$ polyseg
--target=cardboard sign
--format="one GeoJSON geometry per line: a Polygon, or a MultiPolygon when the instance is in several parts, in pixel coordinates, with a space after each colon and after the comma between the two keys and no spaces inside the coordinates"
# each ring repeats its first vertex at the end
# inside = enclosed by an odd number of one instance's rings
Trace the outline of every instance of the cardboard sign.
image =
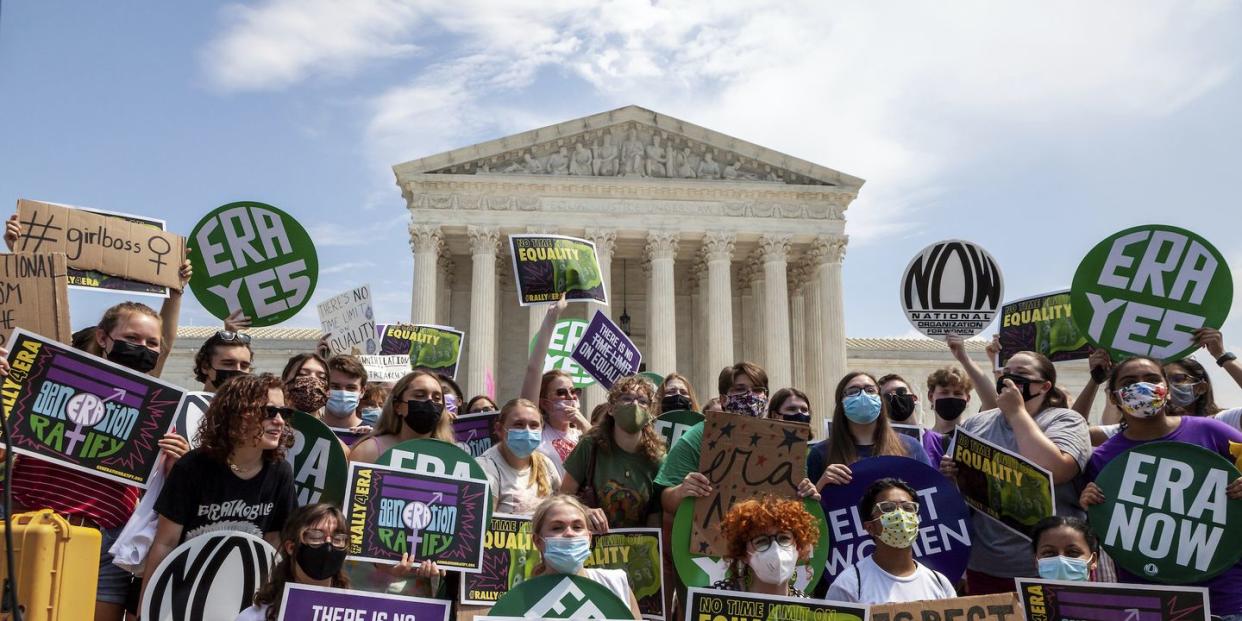
{"type": "Polygon", "coordinates": [[[201,392],[186,392],[181,402],[176,415],[173,430],[185,437],[191,442],[192,447],[197,447],[199,443],[198,432],[203,418],[215,393],[201,392]]]}
{"type": "MultiPolygon", "coordinates": [[[[177,290],[181,289],[179,270],[186,257],[185,243],[183,237],[161,230],[143,222],[135,222],[128,218],[56,204],[20,199],[17,208],[22,234],[13,250],[22,254],[65,253],[69,268],[100,273],[177,290]]],[[[100,283],[90,288],[103,288],[100,283]]]]}
{"type": "Polygon", "coordinates": [[[955,427],[952,443],[946,453],[952,456],[957,467],[957,486],[967,504],[972,508],[1025,538],[1029,539],[1029,530],[1042,519],[1056,514],[1052,477],[1049,471],[1017,454],[964,431],[961,427],[955,427]]]}
{"type": "Polygon", "coordinates": [[[1095,480],[1105,495],[1106,502],[1088,508],[1091,527],[1116,563],[1131,573],[1153,581],[1175,584],[1202,583],[1235,565],[1242,556],[1242,503],[1227,499],[1226,486],[1241,475],[1236,467],[1220,455],[1198,446],[1181,442],[1150,442],[1130,449],[1108,463],[1095,480]]]}
{"type": "Polygon", "coordinates": [[[520,306],[526,306],[557,302],[563,294],[567,301],[594,301],[607,305],[607,296],[595,246],[591,241],[559,235],[514,234],[509,237],[520,306]]]}
{"type": "Polygon", "coordinates": [[[157,442],[173,425],[184,392],[179,388],[153,377],[87,354],[18,328],[8,342],[10,371],[0,392],[11,426],[10,446],[16,453],[51,462],[118,482],[145,488],[159,453],[157,442]]]}
{"type": "Polygon", "coordinates": [[[448,621],[451,605],[450,601],[434,599],[298,584],[291,581],[286,584],[280,608],[279,621],[328,621],[448,621]]]}
{"type": "Polygon", "coordinates": [[[964,573],[969,559],[973,533],[972,521],[969,509],[954,485],[937,470],[910,458],[890,456],[880,456],[861,460],[851,465],[852,479],[848,485],[827,485],[821,492],[821,501],[830,530],[831,552],[824,571],[829,582],[874,551],[874,542],[862,525],[873,516],[860,516],[858,506],[867,489],[877,480],[896,475],[916,490],[920,521],[919,536],[912,545],[915,559],[946,576],[952,582],[957,582],[964,573]]]}
{"type": "Polygon", "coordinates": [[[349,471],[348,500],[351,536],[349,556],[353,560],[397,564],[406,552],[417,560],[432,560],[442,567],[464,572],[482,572],[483,532],[491,512],[491,499],[486,479],[461,479],[417,473],[386,466],[352,462],[349,471]]]}
{"type": "Polygon", "coordinates": [[[453,421],[452,425],[456,441],[460,448],[476,459],[500,441],[496,431],[496,424],[501,414],[497,412],[466,414],[459,416],[453,421]]]}
{"type": "Polygon", "coordinates": [[[322,330],[329,335],[328,344],[330,352],[334,355],[343,354],[358,355],[379,353],[379,348],[371,294],[368,284],[332,297],[319,304],[317,308],[322,330]]]}
{"type": "Polygon", "coordinates": [[[286,459],[292,467],[299,506],[320,502],[324,502],[343,507],[346,476],[348,465],[345,451],[335,433],[319,419],[303,412],[295,412],[289,423],[292,427],[294,439],[293,447],[286,451],[286,459]]]}
{"type": "Polygon", "coordinates": [[[1126,617],[1150,621],[1210,621],[1211,617],[1208,589],[1201,587],[1179,587],[1068,581],[1058,581],[1024,578],[1015,578],[1019,595],[1028,621],[1059,621],[1063,619],[1075,619],[1083,621],[1115,621],[1124,613],[1126,617]]]}
{"type": "Polygon", "coordinates": [[[0,254],[0,341],[7,342],[13,330],[20,327],[64,343],[71,342],[72,333],[70,328],[66,273],[67,269],[65,255],[60,253],[25,254],[0,254]]]}
{"type": "MultiPolygon", "coordinates": [[[[595,378],[589,373],[573,358],[573,354],[589,325],[584,321],[573,319],[558,321],[554,327],[544,363],[544,372],[555,369],[563,371],[571,377],[575,387],[584,388],[595,383],[595,378]]],[[[533,351],[537,335],[531,338],[529,350],[533,351]]]]}
{"type": "Polygon", "coordinates": [[[694,530],[691,540],[691,552],[725,556],[728,548],[720,535],[719,525],[729,508],[742,501],[767,495],[797,499],[797,485],[806,475],[805,464],[810,431],[806,425],[718,412],[705,414],[703,441],[699,469],[710,481],[713,492],[708,496],[695,499],[694,530]]]}
{"type": "Polygon", "coordinates": [[[357,356],[367,373],[367,382],[394,383],[411,372],[410,356],[406,355],[361,355],[357,356]]]}
{"type": "Polygon", "coordinates": [[[641,354],[630,338],[601,311],[597,310],[590,323],[579,339],[570,357],[606,389],[611,389],[613,383],[622,377],[632,375],[638,371],[642,358],[641,354]]]}
{"type": "Polygon", "coordinates": [[[219,532],[205,534],[188,540],[172,550],[148,578],[140,609],[142,619],[154,621],[211,621],[236,618],[239,613],[252,605],[254,593],[266,583],[275,563],[276,551],[264,540],[253,535],[234,532],[219,532]]]}
{"type": "Polygon", "coordinates": [[[381,340],[379,353],[383,355],[408,355],[411,369],[425,369],[434,373],[443,374],[455,379],[461,353],[464,349],[464,333],[451,327],[435,325],[381,324],[376,327],[381,340]]]}
{"type": "Polygon", "coordinates": [[[226,319],[234,309],[241,309],[255,327],[272,326],[291,318],[308,303],[315,288],[319,274],[317,256],[313,242],[303,227],[287,213],[264,203],[247,201],[228,204],[215,209],[197,223],[189,238],[196,252],[191,255],[193,276],[190,284],[195,296],[206,310],[219,319],[226,319]]]}
{"type": "Polygon", "coordinates": [[[975,243],[960,240],[945,240],[926,247],[910,261],[901,279],[900,296],[902,306],[911,324],[924,335],[940,340],[952,334],[967,338],[979,334],[991,323],[1003,299],[1003,280],[1000,270],[992,256],[975,243]]]}
{"type": "Polygon", "coordinates": [[[953,619],[975,621],[1023,621],[1023,611],[1016,593],[1008,593],[937,600],[929,600],[901,603],[871,605],[870,610],[870,621],[909,621],[922,620],[929,621],[953,619]]]}
{"type": "Polygon", "coordinates": [[[517,585],[502,596],[491,610],[490,615],[545,619],[617,619],[632,618],[628,602],[623,602],[606,587],[590,579],[575,575],[553,574],[536,577],[517,585]]]}
{"type": "Polygon", "coordinates": [[[686,410],[662,412],[654,423],[655,430],[661,434],[665,439],[667,445],[670,449],[679,438],[693,426],[704,421],[704,416],[700,413],[686,410]]]}
{"type": "Polygon", "coordinates": [[[785,619],[803,619],[821,621],[868,621],[868,609],[865,605],[822,600],[713,589],[689,588],[687,592],[687,601],[685,621],[705,621],[785,619]]]}
{"type": "MultiPolygon", "coordinates": [[[[169,297],[169,287],[158,285],[106,274],[97,270],[76,269],[71,267],[68,271],[68,284],[70,288],[89,291],[97,291],[102,290],[123,292],[127,294],[165,298],[169,297]]],[[[105,210],[77,207],[83,211],[121,219],[147,228],[162,231],[167,230],[165,220],[105,210]]]]}
{"type": "Polygon", "coordinates": [[[1072,282],[1071,299],[1074,320],[1081,332],[1096,346],[1107,349],[1117,360],[1129,356],[1148,356],[1161,360],[1178,360],[1194,352],[1193,332],[1200,327],[1220,328],[1227,317],[1233,298],[1233,281],[1226,258],[1205,239],[1185,229],[1163,225],[1146,225],[1123,230],[1098,243],[1080,263],[1072,282]]]}
{"type": "Polygon", "coordinates": [[[1089,358],[1090,347],[1086,338],[1079,330],[1072,316],[1070,291],[1062,291],[1029,297],[1005,304],[1002,308],[999,335],[1001,349],[998,364],[1003,366],[1012,355],[1020,351],[1034,351],[1044,355],[1054,362],[1089,358]]]}

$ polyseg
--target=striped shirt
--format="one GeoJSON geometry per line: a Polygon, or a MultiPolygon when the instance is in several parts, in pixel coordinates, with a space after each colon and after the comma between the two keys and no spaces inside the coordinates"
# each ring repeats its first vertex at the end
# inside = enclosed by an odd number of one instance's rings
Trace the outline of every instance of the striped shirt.
{"type": "Polygon", "coordinates": [[[53,463],[32,458],[17,459],[13,467],[11,482],[13,497],[16,502],[30,510],[48,508],[62,515],[70,517],[84,517],[104,528],[115,528],[123,526],[132,515],[140,499],[142,490],[137,487],[126,485],[53,463]]]}

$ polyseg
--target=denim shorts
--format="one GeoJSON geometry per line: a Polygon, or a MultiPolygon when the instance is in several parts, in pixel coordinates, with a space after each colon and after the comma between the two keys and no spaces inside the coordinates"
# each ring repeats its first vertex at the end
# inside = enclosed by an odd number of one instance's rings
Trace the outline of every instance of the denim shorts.
{"type": "Polygon", "coordinates": [[[119,535],[123,527],[101,529],[102,539],[96,600],[101,602],[124,605],[131,583],[135,579],[132,574],[113,564],[113,556],[108,552],[119,535]]]}

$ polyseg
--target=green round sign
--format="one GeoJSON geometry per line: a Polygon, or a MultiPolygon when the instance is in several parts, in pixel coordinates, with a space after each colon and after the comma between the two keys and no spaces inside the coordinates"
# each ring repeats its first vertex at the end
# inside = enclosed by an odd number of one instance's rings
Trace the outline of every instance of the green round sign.
{"type": "Polygon", "coordinates": [[[326,502],[342,508],[347,485],[348,463],[344,449],[340,441],[327,425],[312,415],[302,412],[295,412],[290,422],[294,433],[294,446],[286,452],[286,459],[293,468],[295,487],[299,506],[320,502],[326,502]]]}
{"type": "Polygon", "coordinates": [[[234,309],[241,309],[255,327],[271,326],[291,318],[308,303],[315,288],[319,272],[315,247],[308,233],[293,217],[276,208],[259,202],[243,201],[220,206],[198,222],[188,240],[193,273],[190,286],[201,305],[215,317],[225,320],[234,309]]]}
{"type": "Polygon", "coordinates": [[[478,462],[458,446],[440,440],[427,438],[410,440],[396,445],[383,453],[377,463],[413,471],[422,474],[431,474],[463,479],[470,478],[487,480],[486,474],[478,462]]]}
{"type": "Polygon", "coordinates": [[[1242,555],[1242,501],[1227,499],[1226,486],[1240,476],[1238,468],[1219,454],[1193,444],[1166,441],[1146,443],[1122,453],[1105,466],[1095,481],[1107,500],[1088,509],[1089,523],[1110,556],[1127,571],[1153,581],[1172,584],[1202,583],[1216,576],[1237,563],[1242,555]]]}
{"type": "Polygon", "coordinates": [[[658,373],[650,371],[644,371],[637,374],[642,377],[643,377],[652,382],[657,389],[664,382],[664,377],[658,373]]]}
{"type": "Polygon", "coordinates": [[[1145,225],[1121,231],[1096,244],[1081,262],[1074,276],[1071,291],[1072,317],[1080,332],[1095,346],[1106,349],[1117,359],[1137,355],[1164,360],[1182,359],[1194,352],[1193,332],[1200,327],[1220,328],[1227,317],[1233,298],[1233,281],[1225,257],[1206,240],[1191,231],[1167,225],[1145,225]]]}
{"type": "MultiPolygon", "coordinates": [[[[580,366],[571,356],[573,351],[582,335],[589,326],[587,322],[576,319],[558,321],[554,328],[545,359],[544,372],[552,370],[562,370],[571,376],[574,386],[578,388],[584,388],[595,383],[595,379],[580,366]]],[[[533,351],[537,336],[530,341],[528,351],[533,351]]]]}
{"type": "Polygon", "coordinates": [[[655,430],[663,436],[670,449],[682,435],[695,425],[703,422],[705,418],[703,414],[689,410],[679,410],[661,413],[654,423],[655,430]]]}
{"type": "MultiPolygon", "coordinates": [[[[711,587],[716,581],[724,579],[728,564],[722,557],[694,554],[689,551],[693,524],[694,498],[686,498],[678,508],[674,518],[671,536],[672,556],[675,567],[683,583],[689,587],[711,587]]],[[[812,555],[807,564],[800,564],[795,572],[794,583],[799,590],[807,591],[817,583],[824,570],[830,545],[827,522],[821,504],[811,499],[803,499],[805,508],[815,519],[819,527],[820,535],[812,551],[812,555]]]]}
{"type": "Polygon", "coordinates": [[[591,579],[575,575],[558,574],[540,576],[516,585],[499,598],[488,614],[492,616],[503,617],[546,619],[628,619],[634,617],[628,603],[621,600],[606,587],[591,579]]]}

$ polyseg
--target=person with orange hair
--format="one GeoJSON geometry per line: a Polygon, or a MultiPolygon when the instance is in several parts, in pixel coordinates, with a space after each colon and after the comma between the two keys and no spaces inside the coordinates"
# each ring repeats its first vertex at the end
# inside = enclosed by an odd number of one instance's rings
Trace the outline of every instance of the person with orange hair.
{"type": "Polygon", "coordinates": [[[725,579],[715,583],[712,588],[784,596],[808,597],[792,584],[797,562],[807,561],[819,536],[819,526],[800,500],[766,497],[758,500],[748,500],[734,505],[721,523],[721,534],[727,543],[726,559],[729,563],[725,579]]]}

